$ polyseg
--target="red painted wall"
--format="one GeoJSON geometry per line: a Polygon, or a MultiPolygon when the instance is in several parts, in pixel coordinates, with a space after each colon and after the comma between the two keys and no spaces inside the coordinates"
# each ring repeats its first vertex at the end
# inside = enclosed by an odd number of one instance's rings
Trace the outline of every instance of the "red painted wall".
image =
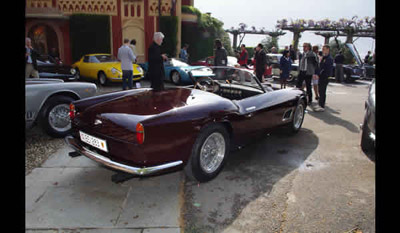
{"type": "Polygon", "coordinates": [[[114,57],[115,56],[117,56],[118,50],[119,48],[122,44],[122,32],[121,13],[121,0],[118,0],[117,3],[117,12],[118,10],[117,16],[111,16],[111,23],[112,37],[113,49],[112,49],[114,57]]]}

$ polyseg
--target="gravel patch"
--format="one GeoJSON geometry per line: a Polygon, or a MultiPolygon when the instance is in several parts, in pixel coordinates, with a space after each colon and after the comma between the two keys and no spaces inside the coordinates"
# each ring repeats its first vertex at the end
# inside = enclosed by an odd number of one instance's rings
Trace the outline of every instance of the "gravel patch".
{"type": "Polygon", "coordinates": [[[48,157],[62,147],[65,143],[63,138],[53,138],[49,136],[38,126],[34,126],[33,128],[25,131],[25,175],[28,175],[35,167],[40,167],[42,163],[46,161],[48,157]]]}

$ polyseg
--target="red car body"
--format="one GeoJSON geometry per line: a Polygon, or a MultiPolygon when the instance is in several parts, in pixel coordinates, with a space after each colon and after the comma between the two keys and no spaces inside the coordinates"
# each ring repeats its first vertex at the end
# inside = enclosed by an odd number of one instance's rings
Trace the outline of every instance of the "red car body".
{"type": "Polygon", "coordinates": [[[144,88],[133,90],[116,92],[73,102],[72,109],[72,135],[65,138],[67,143],[80,153],[90,158],[106,165],[126,172],[143,175],[182,168],[186,165],[191,155],[193,147],[202,129],[211,124],[218,124],[224,127],[229,134],[230,145],[244,145],[255,137],[275,127],[289,124],[294,120],[296,107],[301,99],[304,104],[305,96],[303,91],[295,89],[274,90],[267,86],[259,84],[259,88],[238,85],[224,80],[219,83],[219,91],[213,93],[188,87],[179,87],[169,88],[160,92],[155,92],[150,88],[144,88]],[[83,141],[80,132],[84,133],[103,140],[107,145],[107,152],[94,147],[83,141]],[[144,142],[138,142],[138,138],[142,138],[144,142]],[[130,169],[124,169],[125,165],[130,169]],[[142,128],[138,131],[140,124],[142,128]]]}

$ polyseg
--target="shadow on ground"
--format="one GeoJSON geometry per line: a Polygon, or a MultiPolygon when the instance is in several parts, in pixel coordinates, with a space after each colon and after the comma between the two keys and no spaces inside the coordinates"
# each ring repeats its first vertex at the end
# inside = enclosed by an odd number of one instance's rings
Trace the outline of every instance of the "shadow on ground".
{"type": "Polygon", "coordinates": [[[302,128],[297,135],[288,135],[287,132],[277,131],[263,137],[242,149],[231,153],[226,165],[217,178],[209,182],[200,184],[191,182],[185,182],[185,198],[184,211],[185,232],[221,232],[225,229],[238,217],[241,212],[248,204],[262,195],[267,196],[275,184],[288,174],[299,167],[316,148],[319,142],[318,138],[313,131],[302,128]]]}
{"type": "Polygon", "coordinates": [[[324,114],[319,113],[321,112],[308,111],[308,115],[309,114],[314,117],[317,118],[330,125],[336,125],[341,126],[354,133],[358,133],[360,132],[359,127],[356,126],[356,125],[349,121],[345,120],[344,119],[340,117],[340,112],[329,107],[330,106],[325,106],[325,110],[324,114]]]}

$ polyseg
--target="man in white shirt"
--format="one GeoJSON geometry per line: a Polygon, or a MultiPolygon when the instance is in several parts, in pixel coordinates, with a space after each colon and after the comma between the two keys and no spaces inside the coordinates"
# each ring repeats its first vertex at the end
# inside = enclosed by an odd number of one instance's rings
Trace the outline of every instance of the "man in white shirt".
{"type": "Polygon", "coordinates": [[[39,74],[37,68],[37,64],[36,60],[39,55],[36,50],[33,49],[30,38],[26,37],[25,49],[26,51],[25,55],[26,59],[25,76],[25,78],[29,78],[31,76],[34,78],[39,78],[39,74]]]}
{"type": "Polygon", "coordinates": [[[136,59],[135,55],[133,54],[132,50],[129,46],[129,39],[124,39],[124,43],[118,50],[118,58],[121,62],[122,76],[122,86],[123,90],[126,90],[127,88],[132,89],[133,69],[133,63],[136,59]]]}

